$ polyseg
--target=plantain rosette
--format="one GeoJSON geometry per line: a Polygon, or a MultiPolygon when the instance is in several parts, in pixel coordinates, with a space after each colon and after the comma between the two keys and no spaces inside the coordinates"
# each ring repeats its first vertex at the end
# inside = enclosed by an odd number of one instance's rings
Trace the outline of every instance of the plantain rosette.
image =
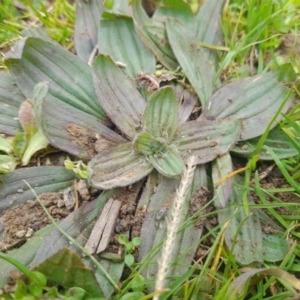
{"type": "MultiPolygon", "coordinates": [[[[32,103],[39,129],[52,145],[85,160],[90,160],[88,167],[88,182],[102,191],[113,189],[114,193],[127,186],[146,178],[143,188],[137,199],[136,217],[146,207],[146,211],[141,231],[142,244],[139,250],[139,259],[147,264],[142,273],[148,280],[155,277],[161,241],[165,238],[167,219],[170,214],[172,201],[187,159],[190,155],[196,156],[198,166],[195,171],[193,183],[187,194],[181,218],[183,229],[178,233],[176,243],[170,253],[174,263],[170,269],[171,274],[183,274],[192,260],[201,239],[203,225],[196,223],[204,207],[197,206],[197,199],[201,198],[208,185],[207,163],[212,162],[212,180],[215,184],[233,170],[231,154],[252,157],[254,151],[241,151],[242,145],[247,144],[252,149],[258,137],[264,133],[272,120],[272,128],[281,120],[277,111],[286,112],[292,100],[284,83],[288,80],[282,74],[294,75],[290,66],[284,66],[279,70],[237,80],[218,89],[220,82],[216,77],[218,61],[216,53],[200,46],[200,42],[206,44],[220,43],[221,30],[218,22],[224,1],[206,1],[195,16],[184,1],[169,2],[163,7],[159,7],[151,19],[147,16],[138,0],[132,0],[133,18],[115,13],[102,13],[105,9],[94,1],[78,1],[82,8],[77,10],[78,24],[87,24],[76,27],[75,40],[79,58],[48,39],[31,35],[20,42],[6,58],[5,62],[18,88],[32,103]],[[136,72],[155,73],[157,58],[165,67],[164,72],[173,72],[179,65],[190,84],[175,78],[154,92],[146,92],[136,80],[136,72]],[[195,105],[195,94],[202,109],[199,116],[191,115],[195,105]],[[97,44],[100,53],[94,60],[91,66],[86,63],[91,61],[93,50],[97,44]],[[94,20],[88,27],[89,17],[94,20]]],[[[229,220],[231,224],[225,232],[225,242],[230,250],[237,232],[249,239],[237,239],[232,252],[241,264],[282,259],[286,252],[286,244],[282,243],[280,234],[272,236],[272,244],[262,232],[259,221],[266,218],[256,213],[245,216],[240,200],[246,191],[237,187],[241,180],[228,180],[213,189],[214,206],[219,209],[218,216],[221,227],[229,220]],[[275,244],[281,250],[270,256],[275,244]],[[254,231],[248,230],[255,223],[254,231]]],[[[281,158],[293,155],[293,148],[285,141],[286,152],[280,151],[281,158]]],[[[276,144],[277,135],[275,128],[268,144],[269,148],[276,144]]],[[[18,98],[16,103],[12,103],[11,114],[17,114],[18,98]]],[[[9,132],[18,132],[18,123],[14,122],[9,132]]],[[[109,297],[114,290],[111,285],[105,296],[109,297]]],[[[120,278],[124,264],[118,270],[116,278],[120,278]]],[[[6,188],[6,195],[16,193],[6,188]]],[[[265,152],[261,158],[269,156],[265,152]]],[[[112,262],[108,267],[114,269],[112,262]]]]}

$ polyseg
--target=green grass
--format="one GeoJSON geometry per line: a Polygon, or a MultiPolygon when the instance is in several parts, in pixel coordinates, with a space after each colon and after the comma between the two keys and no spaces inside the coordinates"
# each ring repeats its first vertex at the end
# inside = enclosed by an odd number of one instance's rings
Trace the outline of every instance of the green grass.
{"type": "MultiPolygon", "coordinates": [[[[299,37],[300,17],[300,1],[294,0],[231,0],[226,2],[222,20],[225,45],[229,50],[225,52],[220,52],[221,58],[219,73],[225,81],[230,81],[235,78],[252,75],[268,71],[286,62],[291,62],[299,76],[300,64],[300,58],[294,55],[292,49],[288,56],[281,56],[278,51],[280,47],[282,36],[289,33],[299,37]]],[[[272,155],[276,165],[281,172],[287,183],[284,187],[274,188],[266,188],[262,187],[254,170],[248,169],[246,173],[244,186],[247,191],[255,192],[261,203],[254,206],[246,204],[248,208],[263,209],[284,228],[286,238],[293,239],[288,256],[279,264],[265,263],[263,267],[269,268],[276,266],[292,274],[298,273],[300,269],[300,246],[299,242],[300,234],[299,221],[300,217],[300,189],[299,185],[300,171],[300,148],[299,144],[300,130],[300,104],[297,104],[284,119],[281,125],[292,141],[299,152],[299,156],[289,159],[279,160],[274,153],[272,155]],[[292,194],[297,201],[283,201],[283,196],[292,194]],[[248,187],[251,179],[255,182],[254,187],[248,187]],[[288,214],[279,213],[283,207],[288,214]]],[[[242,273],[238,264],[235,260],[231,250],[225,249],[223,232],[227,227],[216,226],[202,236],[199,243],[208,245],[202,259],[190,267],[186,275],[179,278],[170,286],[170,291],[161,299],[167,299],[168,295],[177,295],[177,299],[225,299],[229,284],[242,273]]],[[[2,0],[0,7],[0,50],[3,54],[21,35],[21,31],[32,25],[38,25],[42,24],[50,36],[67,48],[73,50],[73,43],[72,36],[74,27],[75,11],[74,5],[65,0],[58,0],[50,4],[43,1],[31,1],[27,0],[19,1],[20,7],[16,8],[11,0],[2,0]]],[[[297,289],[272,276],[265,276],[262,280],[255,280],[245,286],[242,293],[238,299],[284,299],[297,295],[297,289]]],[[[140,268],[147,263],[150,256],[155,254],[155,248],[152,253],[135,267],[132,271],[132,276],[140,272],[140,268]]],[[[125,295],[129,289],[128,283],[131,275],[124,281],[122,289],[118,296],[125,295]]],[[[0,68],[6,69],[2,61],[0,61],[0,68]]],[[[294,88],[299,97],[297,84],[294,88]]],[[[248,203],[245,195],[244,203],[248,203]]],[[[198,216],[204,219],[206,215],[198,216]]]]}
{"type": "Polygon", "coordinates": [[[3,53],[7,51],[21,36],[22,31],[31,26],[43,26],[46,31],[52,38],[60,43],[69,50],[72,50],[74,45],[72,36],[73,36],[75,17],[75,6],[66,0],[56,0],[51,4],[46,1],[37,0],[39,1],[24,0],[18,1],[18,7],[14,6],[13,1],[9,0],[4,0],[0,6],[0,51],[1,55],[0,68],[5,68],[3,61],[3,53]]]}

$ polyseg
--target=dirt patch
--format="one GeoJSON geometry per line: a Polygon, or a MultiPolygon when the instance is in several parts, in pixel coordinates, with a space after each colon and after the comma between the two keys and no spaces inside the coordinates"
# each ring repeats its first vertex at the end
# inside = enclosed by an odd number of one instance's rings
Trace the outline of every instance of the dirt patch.
{"type": "MultiPolygon", "coordinates": [[[[3,238],[0,244],[1,252],[12,248],[25,241],[32,236],[34,232],[42,228],[51,223],[51,222],[41,206],[37,201],[29,200],[25,204],[11,208],[5,212],[0,218],[0,224],[2,224],[3,232],[3,238]]],[[[44,205],[45,205],[55,220],[59,220],[67,216],[70,212],[64,205],[62,197],[60,193],[44,193],[39,197],[44,205]]]]}
{"type": "Polygon", "coordinates": [[[82,127],[75,124],[67,124],[66,129],[68,132],[72,141],[76,143],[79,146],[85,149],[89,157],[94,157],[97,153],[95,149],[95,144],[97,140],[97,133],[96,133],[91,130],[87,128],[82,127]]]}
{"type": "Polygon", "coordinates": [[[300,37],[299,35],[287,34],[281,37],[282,42],[279,48],[278,53],[286,57],[288,56],[295,57],[300,57],[300,37]]]}
{"type": "Polygon", "coordinates": [[[208,202],[211,198],[211,194],[207,187],[203,186],[197,190],[194,194],[191,199],[190,210],[190,215],[195,217],[197,219],[201,219],[195,223],[195,227],[200,229],[201,228],[202,228],[205,222],[213,222],[215,225],[216,219],[217,218],[211,218],[213,217],[207,218],[203,218],[206,214],[214,210],[213,204],[209,206],[204,209],[203,208],[208,202]]]}
{"type": "MultiPolygon", "coordinates": [[[[0,217],[0,251],[5,251],[17,247],[22,244],[37,231],[42,228],[51,223],[51,221],[46,214],[37,200],[28,200],[27,202],[21,205],[13,207],[4,212],[0,217]]],[[[62,219],[69,215],[73,210],[78,208],[84,201],[89,201],[98,192],[91,188],[89,188],[84,180],[80,180],[73,186],[76,188],[70,188],[58,193],[44,193],[39,196],[39,198],[55,220],[57,221],[62,219]]]]}

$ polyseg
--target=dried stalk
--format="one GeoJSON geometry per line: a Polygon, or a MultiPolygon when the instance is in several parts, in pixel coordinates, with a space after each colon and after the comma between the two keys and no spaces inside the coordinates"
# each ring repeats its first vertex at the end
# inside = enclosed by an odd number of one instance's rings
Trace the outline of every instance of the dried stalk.
{"type": "MultiPolygon", "coordinates": [[[[171,213],[170,219],[168,219],[167,228],[167,237],[164,243],[162,248],[162,252],[158,269],[157,278],[155,286],[155,292],[161,292],[164,288],[165,281],[170,267],[171,260],[171,255],[178,229],[180,225],[181,219],[182,211],[188,190],[192,182],[196,165],[196,156],[191,156],[187,162],[187,166],[184,172],[179,186],[176,193],[172,208],[171,213]]],[[[158,300],[160,297],[159,293],[152,299],[158,300]]]]}

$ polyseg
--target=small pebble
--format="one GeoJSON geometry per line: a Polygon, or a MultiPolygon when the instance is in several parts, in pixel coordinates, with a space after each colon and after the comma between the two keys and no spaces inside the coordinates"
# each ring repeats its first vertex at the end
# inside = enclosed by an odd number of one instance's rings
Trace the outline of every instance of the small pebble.
{"type": "Polygon", "coordinates": [[[57,207],[60,208],[65,206],[65,204],[64,200],[60,199],[59,199],[57,203],[57,207]]]}
{"type": "Polygon", "coordinates": [[[32,228],[29,228],[25,236],[27,238],[31,237],[33,235],[34,231],[32,228]]]}
{"type": "Polygon", "coordinates": [[[27,203],[29,206],[29,208],[33,208],[35,206],[37,202],[33,200],[28,200],[27,203]]]}
{"type": "Polygon", "coordinates": [[[15,234],[15,236],[19,238],[23,238],[26,234],[26,230],[19,230],[21,231],[17,231],[15,234]]]}

